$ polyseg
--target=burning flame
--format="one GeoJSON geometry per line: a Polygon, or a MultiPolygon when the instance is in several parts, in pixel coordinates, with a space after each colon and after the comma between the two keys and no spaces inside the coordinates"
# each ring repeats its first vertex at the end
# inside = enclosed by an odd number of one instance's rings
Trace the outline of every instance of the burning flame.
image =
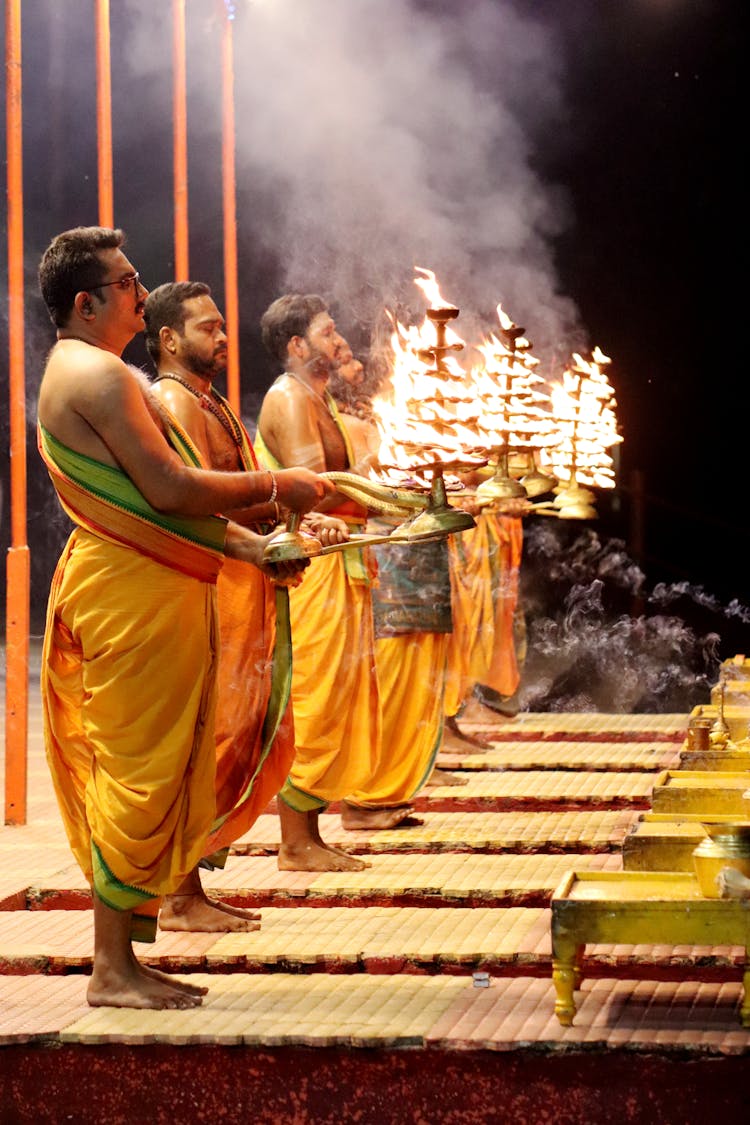
{"type": "Polygon", "coordinates": [[[535,370],[539,362],[530,352],[531,344],[498,303],[499,328],[475,347],[481,358],[467,373],[455,357],[465,344],[448,323],[458,316],[458,308],[444,300],[433,271],[415,266],[415,282],[430,306],[420,326],[408,326],[392,318],[392,372],[388,387],[373,399],[372,407],[380,438],[378,478],[389,484],[408,485],[431,470],[479,467],[491,459],[507,467],[509,454],[538,456],[542,467],[560,480],[606,488],[614,487],[614,462],[608,451],[623,439],[617,432],[616,401],[605,370],[611,361],[597,346],[588,361],[575,352],[560,381],[548,390],[544,380],[535,370]]]}
{"type": "Polygon", "coordinates": [[[454,353],[464,348],[463,340],[446,323],[459,311],[443,299],[433,272],[417,267],[422,276],[414,279],[431,306],[420,327],[407,326],[395,320],[390,342],[393,367],[389,386],[373,400],[373,412],[381,438],[378,459],[381,468],[380,477],[388,483],[404,483],[404,479],[438,466],[479,465],[485,462],[479,431],[480,402],[475,396],[454,353]]]}
{"type": "Polygon", "coordinates": [[[554,448],[546,451],[545,460],[554,474],[560,479],[575,480],[581,484],[605,488],[615,487],[614,462],[608,450],[623,440],[617,429],[615,392],[610,384],[604,369],[611,361],[598,347],[593,350],[591,361],[587,361],[578,353],[573,353],[572,361],[563,373],[562,382],[551,387],[552,410],[558,424],[561,440],[554,448]]]}
{"type": "Polygon", "coordinates": [[[414,267],[416,273],[420,274],[423,276],[414,278],[414,283],[422,292],[430,308],[435,309],[456,308],[456,306],[446,301],[442,296],[437,282],[435,273],[431,270],[420,267],[414,267]]]}
{"type": "MultiPolygon", "coordinates": [[[[550,396],[540,389],[545,381],[533,371],[539,361],[525,350],[509,349],[494,333],[476,348],[484,361],[472,369],[470,377],[474,392],[482,404],[479,427],[482,440],[489,452],[496,454],[501,450],[536,450],[555,441],[554,422],[549,408],[550,396]]],[[[498,305],[498,314],[505,331],[517,328],[498,305]]],[[[531,345],[524,339],[524,349],[528,349],[531,345]]],[[[514,337],[518,344],[520,337],[514,337]]]]}

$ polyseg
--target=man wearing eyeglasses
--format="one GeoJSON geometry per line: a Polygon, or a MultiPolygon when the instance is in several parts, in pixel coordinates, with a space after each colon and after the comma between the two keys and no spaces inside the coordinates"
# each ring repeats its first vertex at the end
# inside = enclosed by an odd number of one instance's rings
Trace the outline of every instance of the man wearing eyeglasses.
{"type": "Polygon", "coordinates": [[[45,638],[42,680],[46,749],[69,842],[93,889],[95,959],[87,996],[89,1004],[147,1008],[184,1008],[199,1005],[204,991],[139,965],[131,940],[153,940],[160,896],[175,890],[201,857],[214,816],[214,720],[217,643],[215,581],[225,556],[260,566],[266,539],[212,514],[275,501],[299,513],[312,508],[331,490],[329,484],[311,472],[209,472],[191,465],[188,443],[170,448],[148,389],[120,357],[127,343],[142,329],[146,291],[123,249],[123,232],[90,226],[61,233],[47,247],[39,269],[40,288],[58,333],[42,379],[38,406],[39,446],[62,505],[76,525],[62,555],[52,583],[45,638]]]}

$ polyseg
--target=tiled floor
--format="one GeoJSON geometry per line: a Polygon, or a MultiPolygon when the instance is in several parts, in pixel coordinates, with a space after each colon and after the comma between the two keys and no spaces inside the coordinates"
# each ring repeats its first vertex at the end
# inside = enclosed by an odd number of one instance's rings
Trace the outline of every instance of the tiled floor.
{"type": "Polygon", "coordinates": [[[623,838],[648,803],[657,771],[676,767],[686,716],[523,715],[488,729],[495,745],[485,753],[450,751],[438,764],[457,772],[466,784],[429,788],[419,799],[424,825],[378,833],[345,832],[335,811],[322,819],[324,837],[367,855],[371,866],[358,874],[279,873],[275,858],[279,837],[276,815],[266,813],[242,840],[224,870],[204,874],[208,892],[264,908],[260,932],[229,935],[160,933],[154,946],[138,949],[154,965],[188,974],[210,988],[202,1006],[186,1012],[137,1012],[87,1008],[85,994],[93,944],[86,885],[66,846],[43,759],[38,698],[32,685],[28,824],[0,829],[0,1044],[223,1044],[259,1046],[415,1047],[446,1050],[543,1051],[556,1054],[591,1048],[729,1055],[750,1052],[750,1033],[738,1021],[743,950],[725,945],[703,949],[645,946],[589,946],[575,1026],[563,1029],[555,1017],[551,979],[548,899],[567,870],[619,871],[623,838]]]}

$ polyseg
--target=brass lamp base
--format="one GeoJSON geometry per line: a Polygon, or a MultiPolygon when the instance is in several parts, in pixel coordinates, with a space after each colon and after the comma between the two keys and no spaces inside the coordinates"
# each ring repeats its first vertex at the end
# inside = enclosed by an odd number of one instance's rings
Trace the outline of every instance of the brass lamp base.
{"type": "Polygon", "coordinates": [[[434,471],[428,504],[425,510],[396,528],[391,536],[394,540],[405,542],[447,536],[476,526],[476,520],[468,513],[448,505],[442,469],[434,471]]]}
{"type": "Polygon", "coordinates": [[[528,494],[523,484],[507,476],[496,473],[493,477],[477,486],[476,495],[479,500],[495,501],[509,499],[526,498],[528,494]]]}
{"type": "Polygon", "coordinates": [[[477,523],[470,514],[446,505],[444,508],[429,508],[411,520],[398,526],[393,532],[390,538],[395,541],[406,542],[443,537],[475,527],[477,523]]]}
{"type": "Polygon", "coordinates": [[[553,506],[557,511],[558,519],[576,519],[581,520],[597,518],[597,511],[593,504],[595,497],[591,491],[582,487],[574,481],[566,487],[561,489],[553,502],[553,506]]]}
{"type": "Polygon", "coordinates": [[[322,546],[319,540],[303,534],[298,531],[287,530],[266,546],[263,553],[264,562],[273,564],[288,561],[314,557],[320,554],[322,550],[322,546]]]}
{"type": "Polygon", "coordinates": [[[529,498],[539,496],[551,491],[557,485],[557,479],[546,475],[537,469],[534,469],[521,478],[521,482],[529,498]]]}
{"type": "Polygon", "coordinates": [[[286,531],[274,538],[264,549],[263,558],[264,562],[273,564],[288,561],[314,557],[320,554],[322,547],[321,543],[316,538],[304,535],[299,530],[300,517],[298,513],[292,513],[289,518],[286,531]]]}

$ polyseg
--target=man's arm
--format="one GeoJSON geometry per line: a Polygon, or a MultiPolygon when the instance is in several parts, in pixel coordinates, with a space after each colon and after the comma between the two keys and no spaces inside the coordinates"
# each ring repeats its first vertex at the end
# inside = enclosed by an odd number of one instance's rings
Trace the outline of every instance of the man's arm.
{"type": "MultiPolygon", "coordinates": [[[[207,515],[268,501],[274,486],[271,473],[227,473],[186,467],[175,451],[171,449],[148,410],[138,381],[118,357],[97,349],[79,349],[73,363],[57,355],[51,359],[41,388],[38,419],[52,434],[75,451],[121,467],[152,506],[159,511],[185,515],[207,515]]],[[[279,504],[302,513],[314,507],[331,489],[331,485],[311,473],[275,474],[279,504]]]]}

